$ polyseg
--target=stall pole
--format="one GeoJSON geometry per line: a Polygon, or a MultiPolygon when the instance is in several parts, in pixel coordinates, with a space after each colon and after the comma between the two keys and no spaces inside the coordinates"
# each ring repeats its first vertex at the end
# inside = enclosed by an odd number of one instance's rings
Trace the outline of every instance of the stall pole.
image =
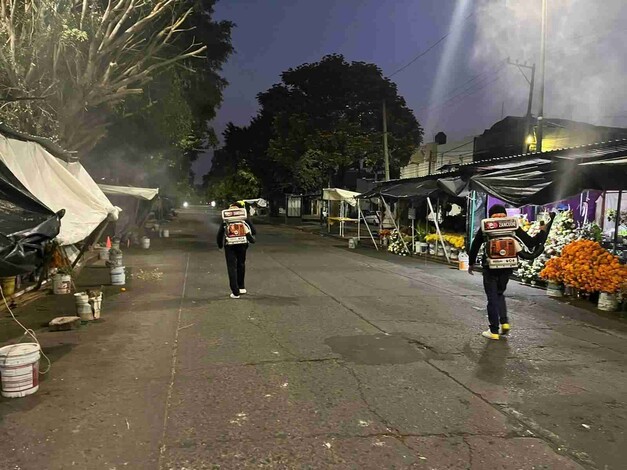
{"type": "Polygon", "coordinates": [[[360,240],[360,233],[361,219],[360,200],[361,199],[357,199],[358,216],[358,220],[357,235],[358,240],[360,240]]]}
{"type": "Polygon", "coordinates": [[[614,243],[613,252],[616,256],[618,249],[618,240],[619,232],[621,217],[622,195],[622,190],[619,190],[618,195],[618,199],[616,213],[615,227],[614,238],[614,243]]]}
{"type": "Polygon", "coordinates": [[[376,250],[378,251],[379,249],[374,237],[371,231],[363,213],[360,213],[360,217],[362,217],[364,221],[366,227],[369,233],[374,245],[376,250]]]}
{"type": "Polygon", "coordinates": [[[412,219],[412,253],[415,252],[415,219],[412,219]]]}
{"type": "Polygon", "coordinates": [[[412,253],[407,246],[402,236],[400,229],[397,225],[395,220],[391,212],[391,210],[386,202],[382,196],[381,199],[382,200],[386,210],[386,212],[389,216],[393,223],[395,228],[397,231],[401,240],[402,241],[405,248],[410,254],[412,253]]]}
{"type": "MultiPolygon", "coordinates": [[[[442,244],[443,250],[448,263],[450,260],[449,255],[445,247],[445,244],[440,230],[438,221],[437,220],[437,215],[434,210],[431,202],[430,197],[427,197],[427,200],[429,207],[430,210],[433,215],[434,222],[436,227],[436,231],[438,235],[439,239],[442,244]]],[[[436,245],[436,250],[437,250],[437,246],[436,245]]]]}

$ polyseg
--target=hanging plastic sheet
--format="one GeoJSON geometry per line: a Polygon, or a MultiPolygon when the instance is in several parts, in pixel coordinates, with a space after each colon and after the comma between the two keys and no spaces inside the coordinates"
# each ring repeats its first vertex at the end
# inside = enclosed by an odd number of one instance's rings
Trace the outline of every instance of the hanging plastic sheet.
{"type": "Polygon", "coordinates": [[[60,221],[63,211],[57,215],[38,200],[21,184],[2,162],[0,162],[0,277],[8,277],[33,272],[42,265],[45,245],[58,235],[60,228],[60,221]]]}

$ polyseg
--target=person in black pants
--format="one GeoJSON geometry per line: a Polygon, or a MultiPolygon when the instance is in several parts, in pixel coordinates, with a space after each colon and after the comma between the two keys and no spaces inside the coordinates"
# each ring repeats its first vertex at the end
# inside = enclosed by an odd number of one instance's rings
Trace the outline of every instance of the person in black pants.
{"type": "MultiPolygon", "coordinates": [[[[487,309],[489,324],[489,330],[482,332],[483,336],[490,339],[497,340],[503,335],[509,334],[511,327],[509,321],[506,302],[504,294],[510,278],[513,273],[513,269],[489,269],[485,254],[482,261],[483,279],[483,284],[487,299],[487,309]]],[[[514,234],[530,249],[541,248],[546,238],[546,231],[550,226],[542,226],[541,233],[534,237],[530,236],[519,227],[514,234]]],[[[486,242],[481,228],[473,239],[469,253],[469,263],[468,272],[472,275],[474,265],[481,247],[486,242]]],[[[507,217],[506,208],[501,205],[495,205],[489,209],[489,218],[507,217]]]]}
{"type": "MultiPolygon", "coordinates": [[[[239,299],[241,295],[246,294],[245,281],[246,259],[247,251],[249,243],[255,243],[256,229],[251,221],[247,218],[246,223],[250,228],[250,232],[246,236],[248,243],[233,245],[225,245],[225,234],[226,224],[223,222],[217,234],[217,244],[219,249],[224,249],[231,292],[230,298],[239,299]]],[[[243,206],[237,203],[231,205],[230,208],[239,208],[243,206]]]]}

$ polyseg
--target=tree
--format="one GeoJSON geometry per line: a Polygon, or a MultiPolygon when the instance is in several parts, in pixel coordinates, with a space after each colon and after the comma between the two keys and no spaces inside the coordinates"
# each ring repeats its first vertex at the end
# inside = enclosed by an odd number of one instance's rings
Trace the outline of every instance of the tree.
{"type": "Polygon", "coordinates": [[[237,200],[257,198],[261,188],[257,179],[247,168],[239,168],[232,173],[223,178],[210,178],[207,182],[207,195],[210,199],[215,200],[224,205],[237,200]]]}
{"type": "MultiPolygon", "coordinates": [[[[382,141],[382,104],[385,99],[388,113],[388,139],[391,152],[390,162],[392,173],[398,175],[401,166],[406,164],[422,137],[422,130],[403,98],[398,95],[396,85],[384,77],[377,66],[361,62],[348,62],[340,55],[325,56],[320,62],[289,69],[281,75],[282,82],[257,95],[261,110],[249,126],[229,131],[240,136],[237,146],[226,140],[223,153],[218,158],[227,161],[243,161],[258,178],[267,196],[288,191],[303,191],[316,190],[335,181],[341,181],[346,171],[363,167],[381,167],[383,162],[382,141]]],[[[219,168],[222,163],[213,161],[219,168]]]]}
{"type": "Polygon", "coordinates": [[[119,178],[118,183],[157,186],[164,192],[190,197],[182,194],[182,184],[191,190],[193,179],[190,166],[204,149],[216,145],[218,139],[208,122],[214,118],[222,99],[222,91],[227,82],[219,76],[220,68],[232,51],[230,32],[233,25],[227,21],[217,21],[212,20],[214,0],[188,1],[192,10],[175,42],[167,51],[172,54],[183,53],[187,43],[198,43],[207,46],[201,57],[188,58],[170,66],[158,73],[143,88],[143,94],[129,97],[115,108],[107,134],[87,156],[85,162],[92,172],[108,178],[119,178]],[[103,161],[112,171],[102,171],[103,161]]]}
{"type": "Polygon", "coordinates": [[[32,0],[0,0],[0,93],[5,102],[0,115],[7,123],[23,131],[52,138],[68,149],[82,154],[90,150],[105,135],[110,119],[112,106],[142,92],[145,85],[160,71],[191,58],[200,58],[208,46],[183,39],[184,28],[197,3],[189,0],[161,0],[146,2],[133,0],[32,0]]]}

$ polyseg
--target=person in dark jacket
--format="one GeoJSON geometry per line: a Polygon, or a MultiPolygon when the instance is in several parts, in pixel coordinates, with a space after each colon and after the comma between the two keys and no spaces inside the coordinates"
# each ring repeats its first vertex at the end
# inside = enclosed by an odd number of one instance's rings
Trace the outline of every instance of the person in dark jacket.
{"type": "MultiPolygon", "coordinates": [[[[226,233],[226,222],[222,223],[218,231],[216,241],[219,249],[224,249],[231,292],[230,297],[233,299],[239,299],[241,295],[246,294],[245,281],[246,259],[247,251],[249,243],[255,243],[256,230],[251,220],[248,217],[245,222],[251,230],[246,235],[247,243],[232,245],[225,245],[226,233]]],[[[246,207],[241,203],[234,203],[228,208],[232,209],[246,207]]]]}
{"type": "MultiPolygon", "coordinates": [[[[511,268],[489,269],[485,253],[482,260],[483,284],[487,299],[487,308],[489,324],[489,330],[482,332],[483,336],[489,339],[498,340],[500,336],[509,334],[511,328],[508,316],[506,302],[504,294],[513,271],[511,268]]],[[[550,226],[542,225],[540,233],[533,238],[520,228],[515,231],[515,235],[529,249],[541,248],[546,239],[546,231],[550,226]]],[[[486,240],[483,230],[479,229],[472,242],[469,253],[469,264],[468,271],[472,276],[479,251],[486,240]]],[[[505,207],[497,204],[490,208],[489,213],[490,218],[508,217],[505,207]]]]}

